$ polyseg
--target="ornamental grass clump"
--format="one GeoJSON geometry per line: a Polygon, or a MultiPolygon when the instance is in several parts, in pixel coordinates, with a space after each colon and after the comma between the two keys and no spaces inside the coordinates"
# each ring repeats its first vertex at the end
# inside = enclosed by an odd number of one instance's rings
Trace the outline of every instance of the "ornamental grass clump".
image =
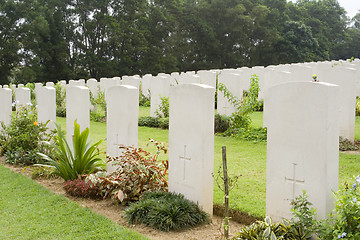
{"type": "Polygon", "coordinates": [[[66,138],[59,125],[56,125],[57,131],[57,135],[55,143],[48,142],[48,144],[53,146],[54,150],[53,157],[40,153],[37,154],[47,161],[48,165],[55,169],[54,173],[60,176],[65,180],[73,180],[79,178],[83,175],[92,173],[98,171],[104,170],[106,166],[105,162],[99,157],[100,151],[99,153],[98,146],[101,144],[102,140],[90,146],[90,142],[88,142],[89,132],[89,128],[86,128],[84,131],[80,132],[80,126],[75,120],[74,124],[73,145],[73,149],[72,151],[66,139],[66,138]]]}
{"type": "Polygon", "coordinates": [[[139,202],[134,203],[125,210],[125,216],[130,224],[136,224],[140,223],[157,229],[161,231],[183,230],[197,225],[207,223],[209,222],[209,218],[208,214],[201,210],[197,204],[189,200],[185,199],[183,195],[167,192],[153,192],[144,194],[139,202]]]}

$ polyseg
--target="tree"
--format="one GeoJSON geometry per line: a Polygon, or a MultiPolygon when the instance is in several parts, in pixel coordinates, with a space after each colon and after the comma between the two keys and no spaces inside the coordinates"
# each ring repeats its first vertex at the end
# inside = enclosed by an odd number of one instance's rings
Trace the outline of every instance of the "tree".
{"type": "Polygon", "coordinates": [[[15,69],[18,64],[20,60],[20,56],[18,53],[21,47],[19,40],[19,30],[22,24],[22,20],[20,17],[19,11],[18,4],[13,1],[7,0],[1,0],[0,3],[0,84],[8,84],[11,76],[11,72],[15,69]]]}

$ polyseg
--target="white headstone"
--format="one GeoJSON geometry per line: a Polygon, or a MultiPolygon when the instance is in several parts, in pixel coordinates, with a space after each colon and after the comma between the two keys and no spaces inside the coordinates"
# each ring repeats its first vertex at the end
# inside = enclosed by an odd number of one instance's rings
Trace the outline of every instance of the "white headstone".
{"type": "Polygon", "coordinates": [[[141,90],[143,95],[147,97],[151,96],[150,95],[150,91],[151,83],[153,76],[151,74],[147,74],[143,76],[141,80],[141,90]]]}
{"type": "Polygon", "coordinates": [[[71,148],[72,146],[72,138],[74,131],[74,123],[76,119],[80,127],[80,131],[86,130],[87,126],[90,130],[90,101],[89,88],[82,86],[67,86],[66,91],[66,126],[67,140],[71,148]]]}
{"type": "Polygon", "coordinates": [[[78,81],[80,85],[81,86],[85,86],[86,84],[85,79],[79,79],[78,81]]]}
{"type": "Polygon", "coordinates": [[[197,74],[200,78],[200,83],[203,84],[211,86],[215,88],[216,88],[216,83],[217,73],[215,71],[205,70],[201,70],[197,72],[197,74]]]}
{"type": "Polygon", "coordinates": [[[318,81],[323,82],[334,84],[340,86],[340,107],[339,112],[340,120],[339,124],[340,130],[340,136],[349,140],[353,142],[355,134],[355,116],[356,94],[356,81],[357,71],[354,69],[338,66],[333,66],[325,71],[319,72],[318,81]]]}
{"type": "Polygon", "coordinates": [[[196,75],[191,72],[187,72],[185,73],[181,73],[179,77],[179,84],[184,84],[199,83],[200,85],[200,77],[196,75]]]}
{"type": "Polygon", "coordinates": [[[38,118],[38,122],[45,123],[49,120],[51,120],[50,121],[47,126],[50,129],[55,129],[56,115],[56,92],[54,87],[50,87],[46,86],[44,87],[43,87],[37,91],[37,104],[38,118]]]}
{"type": "Polygon", "coordinates": [[[93,96],[95,99],[97,96],[97,94],[99,89],[98,87],[99,85],[96,79],[92,78],[90,79],[88,79],[86,84],[93,96]]]}
{"type": "MultiPolygon", "coordinates": [[[[233,96],[238,98],[238,100],[241,100],[243,96],[243,92],[249,90],[250,84],[250,77],[249,79],[247,72],[246,74],[242,74],[242,73],[239,69],[237,74],[230,72],[224,71],[226,72],[221,72],[218,77],[218,82],[224,84],[226,87],[228,91],[230,91],[233,96]]],[[[217,113],[221,115],[231,116],[231,114],[237,111],[236,107],[230,102],[228,98],[224,97],[224,96],[223,92],[219,91],[218,90],[217,109],[217,113]]]]}
{"type": "Polygon", "coordinates": [[[60,83],[58,84],[64,85],[62,86],[66,86],[67,82],[66,84],[66,80],[62,80],[58,82],[60,83]]]}
{"type": "Polygon", "coordinates": [[[214,93],[215,89],[208,85],[196,84],[183,84],[170,88],[169,146],[169,191],[183,194],[186,198],[198,203],[207,213],[212,214],[213,208],[213,182],[214,148],[214,93]]]}
{"type": "Polygon", "coordinates": [[[69,85],[72,86],[85,86],[85,79],[84,81],[80,80],[69,80],[69,85]]]}
{"type": "Polygon", "coordinates": [[[28,107],[31,103],[31,92],[29,88],[22,87],[15,90],[16,107],[17,111],[19,107],[21,106],[25,107],[24,106],[28,107]]]}
{"type": "MultiPolygon", "coordinates": [[[[138,143],[138,131],[139,99],[139,92],[137,88],[133,86],[125,85],[119,86],[114,86],[108,89],[106,98],[107,106],[107,155],[111,157],[116,157],[120,155],[121,151],[119,148],[120,145],[131,146],[137,147],[138,143]]],[[[112,166],[108,165],[108,171],[113,171],[114,169],[112,166]]]]}
{"type": "MultiPolygon", "coordinates": [[[[290,72],[278,71],[274,69],[266,69],[268,70],[264,72],[263,87],[263,92],[266,96],[268,90],[272,87],[281,84],[285,83],[292,82],[292,75],[290,72]]],[[[268,114],[272,113],[269,113],[267,107],[266,100],[264,100],[263,115],[263,127],[267,127],[268,119],[268,114]]],[[[313,81],[309,78],[309,82],[313,81]]]]}
{"type": "Polygon", "coordinates": [[[157,76],[152,78],[151,85],[151,91],[150,89],[151,94],[150,113],[151,118],[156,116],[156,114],[155,113],[161,103],[161,97],[167,97],[169,96],[169,92],[170,86],[169,76],[157,76]]]}
{"type": "Polygon", "coordinates": [[[120,84],[124,85],[128,85],[136,87],[138,89],[139,89],[140,81],[141,79],[139,77],[133,76],[127,76],[122,78],[122,83],[120,84]]]}
{"type": "MultiPolygon", "coordinates": [[[[9,88],[1,88],[0,91],[0,121],[4,122],[5,126],[6,125],[10,124],[11,120],[12,108],[12,90],[9,88]]],[[[0,127],[1,129],[1,124],[0,127]]]]}
{"type": "Polygon", "coordinates": [[[338,86],[326,83],[298,82],[278,85],[269,89],[265,96],[265,101],[270,114],[268,120],[267,158],[266,215],[271,217],[275,221],[280,221],[284,218],[290,219],[292,216],[290,203],[305,190],[309,196],[309,200],[317,210],[318,217],[323,219],[333,209],[332,191],[336,191],[338,187],[339,154],[338,149],[338,126],[339,90],[338,86]]]}
{"type": "Polygon", "coordinates": [[[103,91],[105,91],[105,96],[106,94],[107,89],[111,87],[120,85],[122,84],[121,81],[120,77],[115,77],[113,78],[101,78],[100,81],[100,89],[103,91]]]}
{"type": "Polygon", "coordinates": [[[49,87],[54,87],[54,82],[46,82],[46,86],[49,87]]]}
{"type": "Polygon", "coordinates": [[[170,76],[170,84],[171,86],[175,86],[179,84],[180,80],[180,73],[178,72],[174,72],[170,74],[171,78],[170,76]]]}

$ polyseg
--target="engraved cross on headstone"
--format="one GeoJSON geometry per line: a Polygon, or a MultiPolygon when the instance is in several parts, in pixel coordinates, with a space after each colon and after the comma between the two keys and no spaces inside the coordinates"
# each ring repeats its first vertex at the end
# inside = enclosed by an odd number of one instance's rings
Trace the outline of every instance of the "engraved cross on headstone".
{"type": "Polygon", "coordinates": [[[285,199],[288,200],[294,201],[295,199],[295,192],[296,184],[303,185],[305,181],[303,180],[301,180],[297,179],[296,174],[296,169],[297,163],[293,163],[293,177],[288,178],[286,177],[285,176],[285,181],[291,183],[292,185],[292,199],[285,199]]]}
{"type": "Polygon", "coordinates": [[[179,158],[182,162],[183,160],[183,174],[182,179],[183,181],[186,180],[186,162],[192,161],[191,160],[191,158],[186,156],[186,147],[188,146],[184,145],[184,152],[183,156],[179,156],[179,158]]]}

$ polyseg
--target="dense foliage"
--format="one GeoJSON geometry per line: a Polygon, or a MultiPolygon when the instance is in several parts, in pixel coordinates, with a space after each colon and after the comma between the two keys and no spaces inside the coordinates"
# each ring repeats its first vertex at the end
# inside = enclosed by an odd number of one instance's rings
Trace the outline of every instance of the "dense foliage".
{"type": "Polygon", "coordinates": [[[41,153],[37,154],[44,159],[48,164],[50,166],[54,168],[54,173],[66,180],[72,180],[80,178],[83,175],[92,173],[104,169],[106,165],[104,161],[99,156],[100,153],[97,146],[103,141],[101,140],[91,145],[90,146],[89,137],[90,130],[87,128],[80,133],[80,126],[75,119],[74,126],[74,133],[72,139],[72,149],[70,146],[66,139],[66,138],[59,125],[56,125],[57,129],[57,135],[55,143],[48,142],[48,144],[54,148],[52,155],[48,155],[41,153]]]}
{"type": "Polygon", "coordinates": [[[345,11],[336,0],[299,0],[295,3],[284,0],[201,0],[197,1],[183,0],[138,0],[118,1],[108,0],[104,1],[88,0],[69,1],[51,0],[2,0],[0,6],[0,84],[6,84],[10,80],[14,82],[39,82],[75,79],[92,77],[96,78],[140,74],[205,69],[263,65],[356,57],[360,57],[360,14],[356,15],[349,26],[350,19],[345,16],[345,11]]]}
{"type": "Polygon", "coordinates": [[[135,148],[130,146],[122,147],[122,152],[119,157],[111,158],[110,156],[107,163],[113,165],[115,171],[109,172],[100,172],[88,175],[85,181],[90,181],[93,186],[97,186],[101,191],[101,193],[104,198],[108,197],[119,200],[120,202],[125,201],[131,201],[138,200],[143,193],[154,191],[167,191],[168,184],[167,181],[167,171],[168,165],[166,161],[158,162],[157,159],[161,151],[167,152],[166,147],[161,143],[151,140],[157,148],[157,152],[153,155],[149,152],[145,151],[140,148],[135,148]]]}
{"type": "Polygon", "coordinates": [[[132,224],[141,223],[160,230],[160,231],[181,230],[192,227],[196,225],[209,222],[209,216],[199,208],[197,204],[186,199],[185,199],[183,195],[167,192],[154,192],[144,194],[140,201],[133,204],[125,210],[125,215],[131,225],[132,224]]]}
{"type": "Polygon", "coordinates": [[[18,107],[18,111],[12,115],[11,123],[8,125],[1,123],[0,140],[0,153],[6,156],[6,162],[13,164],[26,165],[30,165],[44,162],[37,154],[37,152],[42,152],[51,155],[53,148],[43,143],[43,141],[52,141],[54,133],[49,131],[47,124],[39,123],[37,121],[36,109],[29,104],[28,106],[24,106],[18,107]]]}
{"type": "Polygon", "coordinates": [[[69,195],[77,197],[92,198],[93,198],[97,199],[102,197],[100,188],[91,184],[91,182],[83,180],[84,179],[77,179],[73,180],[69,180],[65,182],[63,187],[64,189],[69,195]]]}
{"type": "MultiPolygon", "coordinates": [[[[224,84],[220,83],[218,85],[218,90],[222,92],[224,96],[237,110],[229,117],[229,123],[228,127],[222,135],[225,136],[233,136],[238,138],[256,142],[266,141],[267,137],[267,128],[256,128],[251,125],[251,119],[249,114],[257,110],[262,108],[262,101],[258,101],[258,94],[260,89],[258,81],[258,77],[255,73],[250,80],[250,89],[244,93],[241,99],[235,96],[228,90],[224,84]]],[[[216,118],[215,125],[215,130],[217,130],[217,124],[222,123],[216,118]]],[[[224,121],[221,122],[225,123],[224,121]]]]}

